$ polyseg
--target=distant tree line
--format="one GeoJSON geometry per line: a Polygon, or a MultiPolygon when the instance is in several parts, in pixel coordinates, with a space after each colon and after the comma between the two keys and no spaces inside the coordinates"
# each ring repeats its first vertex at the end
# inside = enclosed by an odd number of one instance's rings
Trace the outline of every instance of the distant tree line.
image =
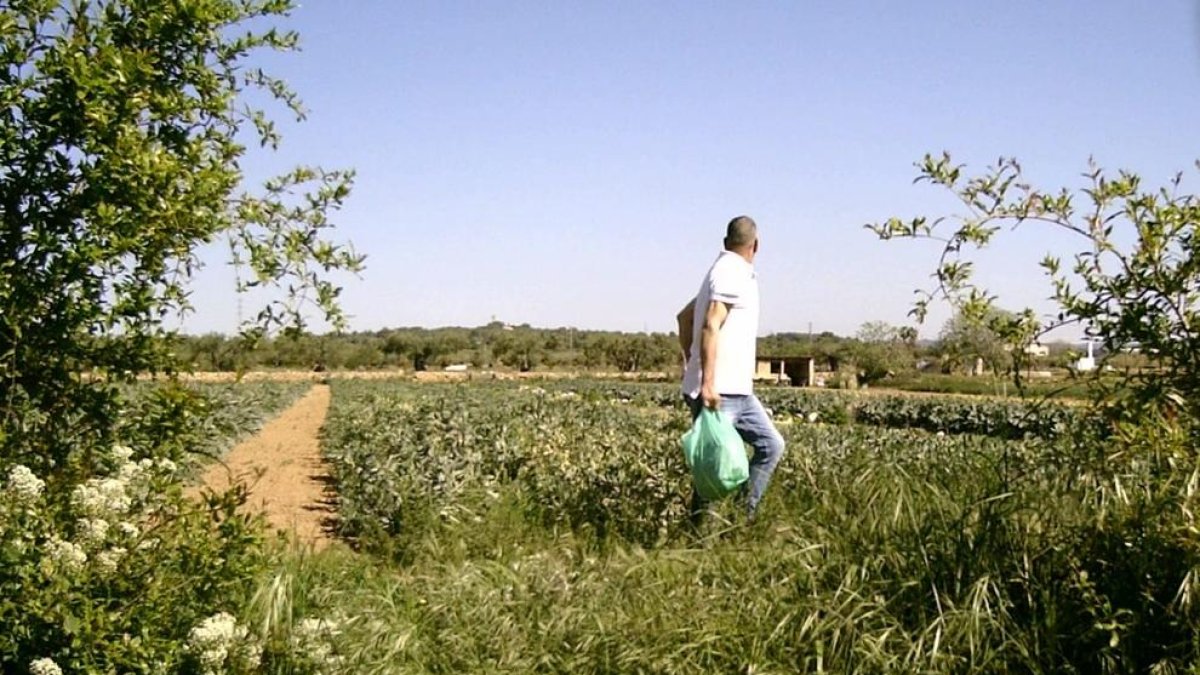
{"type": "MultiPolygon", "coordinates": [[[[677,371],[682,365],[678,339],[674,333],[629,333],[568,328],[537,328],[526,325],[512,326],[497,322],[478,327],[415,328],[409,327],[336,334],[282,336],[248,345],[242,338],[214,333],[176,336],[171,347],[181,370],[224,371],[278,368],[348,370],[394,368],[409,370],[440,370],[452,365],[465,365],[473,370],[488,369],[519,371],[540,370],[677,371]]],[[[759,353],[785,356],[818,354],[835,362],[850,340],[825,333],[815,340],[800,334],[781,334],[760,338],[759,353]]]]}
{"type": "MultiPolygon", "coordinates": [[[[682,366],[677,336],[666,333],[629,333],[561,328],[537,328],[526,325],[513,326],[495,322],[481,327],[397,328],[335,334],[282,336],[248,345],[240,338],[216,334],[176,336],[171,347],[181,370],[220,371],[267,369],[365,370],[370,369],[438,370],[462,364],[473,370],[488,369],[519,371],[542,370],[676,371],[682,366]]],[[[809,356],[816,358],[818,370],[851,372],[862,382],[874,382],[918,370],[938,372],[965,372],[981,357],[990,371],[1010,357],[999,348],[995,337],[977,329],[965,330],[961,321],[952,318],[935,341],[918,341],[915,330],[879,322],[866,322],[852,338],[830,333],[778,333],[759,338],[758,355],[778,357],[809,356]]],[[[1067,357],[1061,349],[1044,365],[1059,365],[1067,357]]]]}
{"type": "Polygon", "coordinates": [[[531,370],[578,370],[655,371],[679,366],[679,342],[673,334],[653,333],[627,333],[560,328],[546,329],[495,323],[473,328],[393,328],[374,331],[319,335],[306,334],[276,337],[247,346],[243,339],[216,334],[177,337],[172,347],[180,367],[199,371],[267,368],[350,369],[398,368],[408,370],[440,370],[451,365],[465,365],[472,369],[531,370]]]}

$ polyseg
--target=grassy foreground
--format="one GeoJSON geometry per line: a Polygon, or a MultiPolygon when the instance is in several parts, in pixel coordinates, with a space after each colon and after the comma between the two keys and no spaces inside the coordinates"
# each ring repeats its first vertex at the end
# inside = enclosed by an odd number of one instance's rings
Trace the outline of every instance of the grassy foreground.
{"type": "Polygon", "coordinates": [[[702,538],[670,525],[655,539],[634,525],[678,513],[667,506],[686,495],[686,477],[668,475],[663,489],[619,506],[555,518],[546,505],[573,510],[572,493],[591,495],[598,484],[619,495],[676,463],[678,423],[670,411],[509,389],[388,390],[356,384],[337,392],[327,443],[341,465],[343,490],[374,495],[356,505],[355,553],[342,546],[315,556],[285,556],[260,590],[251,624],[324,625],[330,637],[317,654],[321,672],[582,672],[586,673],[799,672],[1188,672],[1196,662],[1194,580],[1200,561],[1192,534],[1200,473],[1194,459],[1167,452],[1182,439],[1149,438],[1139,456],[1108,456],[1078,435],[1056,443],[835,425],[793,424],[783,427],[789,446],[759,522],[746,526],[730,503],[723,506],[724,523],[702,538]],[[490,455],[513,472],[476,471],[490,455]],[[472,469],[454,470],[456,459],[469,458],[472,469]],[[574,461],[593,469],[572,474],[574,461]],[[611,429],[626,429],[624,442],[611,429]]]}

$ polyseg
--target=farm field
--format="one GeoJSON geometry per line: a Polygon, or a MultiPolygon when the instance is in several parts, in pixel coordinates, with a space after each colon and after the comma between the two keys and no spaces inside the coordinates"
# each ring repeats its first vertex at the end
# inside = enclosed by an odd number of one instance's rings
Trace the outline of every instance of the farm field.
{"type": "MultiPolygon", "coordinates": [[[[64,531],[87,553],[80,567],[51,570],[34,550],[6,547],[14,575],[59,574],[51,586],[20,586],[22,605],[5,605],[10,626],[69,621],[94,635],[147,629],[185,636],[170,671],[205,672],[203,630],[227,624],[223,672],[320,673],[581,672],[1125,672],[1145,663],[1181,668],[1194,660],[1195,487],[1200,470],[1194,457],[1177,454],[1107,456],[1094,450],[1109,431],[1077,406],[1009,399],[764,388],[760,393],[789,445],[757,520],[748,524],[733,500],[720,503],[710,525],[697,532],[685,524],[689,482],[678,441],[690,422],[674,385],[591,380],[430,383],[345,378],[314,385],[307,382],[141,383],[126,388],[121,437],[133,440],[134,458],[165,437],[145,471],[117,463],[121,489],[136,501],[119,514],[107,507],[114,526],[91,536],[79,520],[64,531]],[[176,538],[162,540],[154,524],[161,513],[174,513],[184,528],[176,538]],[[332,501],[292,494],[296,477],[337,496],[332,501]],[[111,577],[105,565],[118,552],[129,577],[111,577]],[[229,493],[226,477],[211,484],[213,472],[246,481],[229,493]],[[78,615],[70,607],[109,606],[107,613],[78,615]],[[325,530],[293,532],[304,517],[325,530]],[[105,598],[143,598],[137,605],[105,598]]],[[[9,543],[64,530],[38,514],[94,508],[31,503],[10,474],[0,502],[9,543]]],[[[115,647],[98,640],[75,658],[100,668],[115,647]]]]}
{"type": "Polygon", "coordinates": [[[319,672],[1056,672],[1078,668],[1088,671],[1184,656],[1191,638],[1187,611],[1176,612],[1192,559],[1186,550],[1158,545],[1131,547],[1118,534],[1153,495],[1136,467],[1081,463],[1050,430],[1079,422],[1055,409],[1000,407],[997,414],[952,398],[916,410],[902,400],[847,411],[845,396],[782,390],[763,392],[789,445],[759,519],[748,525],[731,502],[722,504],[714,526],[697,534],[683,526],[688,483],[678,443],[688,419],[671,386],[596,382],[432,384],[335,380],[322,444],[339,497],[338,534],[348,545],[282,556],[256,595],[249,624],[319,627],[325,636],[307,664],[319,672]],[[1023,433],[986,421],[1023,419],[1023,433]],[[1114,482],[1126,491],[1120,500],[1110,492],[1114,482]]]}
{"type": "Polygon", "coordinates": [[[851,12],[781,3],[689,3],[682,13],[647,4],[491,7],[476,3],[305,3],[294,0],[0,0],[0,580],[0,673],[19,675],[320,675],[374,673],[845,673],[1200,674],[1200,209],[1184,117],[1200,103],[1188,71],[1195,9],[1181,2],[1153,13],[1060,3],[851,12]],[[677,384],[697,363],[718,392],[752,382],[789,448],[752,522],[736,497],[717,503],[703,526],[689,519],[691,482],[679,441],[692,425],[677,384]]]}

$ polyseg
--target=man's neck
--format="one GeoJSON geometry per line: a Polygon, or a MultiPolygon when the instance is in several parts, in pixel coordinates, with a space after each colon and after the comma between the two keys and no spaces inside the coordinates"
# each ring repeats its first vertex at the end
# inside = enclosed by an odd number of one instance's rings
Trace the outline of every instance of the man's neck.
{"type": "Polygon", "coordinates": [[[749,264],[753,265],[753,251],[746,249],[725,249],[726,251],[737,255],[743,259],[749,264]]]}

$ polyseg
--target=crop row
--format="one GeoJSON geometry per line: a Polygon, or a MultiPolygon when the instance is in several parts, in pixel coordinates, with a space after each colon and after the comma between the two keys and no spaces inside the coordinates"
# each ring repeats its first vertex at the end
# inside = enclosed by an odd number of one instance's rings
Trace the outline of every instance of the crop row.
{"type": "MultiPolygon", "coordinates": [[[[408,542],[420,543],[404,602],[389,596],[388,613],[411,607],[401,626],[412,671],[466,672],[501,661],[520,671],[653,672],[1196,672],[1198,627],[1197,462],[1180,439],[1153,438],[1137,452],[1105,453],[1086,436],[1018,440],[850,424],[780,424],[789,445],[756,524],[704,540],[700,553],[690,538],[674,539],[672,529],[682,520],[687,484],[677,440],[689,419],[667,388],[616,390],[576,381],[542,389],[499,385],[435,386],[337,382],[324,444],[339,482],[343,528],[365,547],[403,551],[408,542]],[[592,532],[616,544],[601,553],[576,548],[592,532]],[[447,561],[447,551],[462,551],[465,562],[447,561]]],[[[811,410],[789,408],[770,390],[763,392],[780,421],[811,410]]]]}
{"type": "MultiPolygon", "coordinates": [[[[432,522],[478,519],[503,494],[518,493],[527,514],[548,527],[588,528],[602,538],[612,535],[644,545],[654,545],[670,537],[684,518],[689,481],[678,442],[690,422],[685,411],[615,403],[564,391],[523,390],[499,385],[447,386],[336,382],[333,407],[325,427],[324,445],[338,483],[342,533],[365,544],[411,540],[432,522]]],[[[953,483],[962,465],[996,461],[1001,454],[1023,446],[979,437],[945,437],[910,431],[888,431],[863,426],[781,425],[790,449],[775,478],[771,493],[784,494],[812,490],[816,475],[832,472],[852,478],[855,464],[846,460],[851,456],[927,474],[939,474],[953,483]]]]}
{"type": "MultiPolygon", "coordinates": [[[[953,434],[976,434],[1008,439],[1042,438],[1049,439],[1061,436],[1078,417],[1077,409],[1058,402],[1037,399],[993,398],[964,396],[863,393],[835,390],[765,387],[758,389],[758,396],[777,417],[788,416],[831,424],[852,423],[898,429],[908,428],[953,434]]],[[[614,402],[653,407],[682,408],[680,393],[675,385],[622,383],[592,381],[561,383],[545,385],[552,392],[574,392],[586,400],[614,402]]]]}
{"type": "Polygon", "coordinates": [[[124,409],[120,417],[119,437],[127,439],[155,439],[157,452],[176,461],[191,464],[222,455],[240,438],[258,428],[264,421],[296,400],[312,384],[306,383],[264,381],[238,384],[151,382],[136,384],[123,391],[124,409]]]}

